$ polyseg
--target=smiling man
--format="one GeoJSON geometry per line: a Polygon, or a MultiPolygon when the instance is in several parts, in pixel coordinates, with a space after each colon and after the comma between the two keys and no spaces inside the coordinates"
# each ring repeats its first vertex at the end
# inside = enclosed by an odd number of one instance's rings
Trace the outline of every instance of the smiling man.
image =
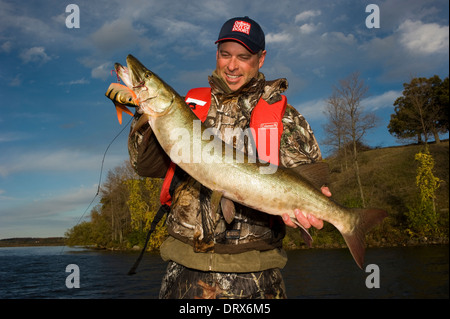
{"type": "MultiPolygon", "coordinates": [[[[160,248],[162,259],[169,261],[167,272],[162,281],[160,298],[286,298],[284,283],[280,271],[288,261],[282,243],[286,231],[285,225],[296,227],[287,214],[281,218],[252,209],[226,199],[217,202],[217,196],[174,164],[161,148],[148,125],[135,132],[132,126],[129,144],[131,161],[139,175],[164,178],[160,202],[169,209],[167,224],[169,236],[160,248]]],[[[303,164],[312,163],[321,160],[321,153],[311,128],[302,115],[289,104],[282,93],[289,87],[285,78],[266,82],[264,74],[258,71],[263,67],[266,55],[264,33],[259,24],[247,17],[229,19],[223,26],[217,39],[216,69],[209,78],[209,87],[191,89],[186,96],[186,101],[194,113],[207,127],[216,129],[225,142],[247,153],[249,144],[256,145],[256,152],[259,158],[272,164],[296,170],[303,164]],[[228,136],[228,132],[248,132],[250,127],[252,134],[240,136],[228,136]],[[274,141],[275,151],[267,145],[274,141]]],[[[295,210],[297,220],[305,228],[311,227],[322,228],[323,222],[305,212],[295,210]]],[[[331,195],[326,187],[322,190],[327,196],[331,195]]],[[[140,115],[136,114],[136,122],[140,115]]]]}
{"type": "Polygon", "coordinates": [[[266,50],[260,50],[257,54],[253,53],[240,43],[232,41],[227,41],[219,44],[218,47],[216,59],[217,59],[216,72],[218,76],[225,80],[228,86],[232,91],[236,91],[252,79],[257,77],[260,68],[263,66],[266,54],[266,50]]]}

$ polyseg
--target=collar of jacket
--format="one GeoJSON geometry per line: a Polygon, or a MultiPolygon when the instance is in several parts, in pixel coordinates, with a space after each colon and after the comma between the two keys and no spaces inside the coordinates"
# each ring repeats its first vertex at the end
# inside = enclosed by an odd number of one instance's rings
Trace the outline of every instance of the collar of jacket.
{"type": "Polygon", "coordinates": [[[244,85],[239,89],[235,91],[232,91],[221,77],[214,71],[209,78],[209,82],[212,89],[212,93],[216,94],[220,94],[234,96],[238,96],[243,93],[249,94],[250,93],[255,93],[262,92],[265,84],[265,79],[264,74],[259,72],[256,78],[252,78],[248,83],[244,85]]]}
{"type": "Polygon", "coordinates": [[[288,83],[286,79],[282,78],[271,81],[266,81],[263,73],[259,72],[256,78],[251,79],[249,82],[236,91],[232,91],[221,77],[214,71],[210,77],[209,75],[209,83],[211,87],[213,94],[223,95],[229,97],[238,96],[242,94],[248,95],[251,94],[260,94],[262,98],[270,104],[277,102],[281,99],[280,95],[288,89],[288,83]]]}

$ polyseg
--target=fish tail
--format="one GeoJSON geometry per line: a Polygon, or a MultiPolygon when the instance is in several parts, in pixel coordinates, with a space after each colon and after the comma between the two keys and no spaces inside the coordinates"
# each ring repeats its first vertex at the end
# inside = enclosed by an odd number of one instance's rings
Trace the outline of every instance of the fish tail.
{"type": "Polygon", "coordinates": [[[378,224],[381,223],[384,218],[387,217],[387,212],[383,210],[379,209],[375,209],[352,209],[354,213],[359,216],[358,221],[352,232],[348,233],[342,233],[346,243],[355,261],[360,268],[363,269],[365,249],[365,236],[367,232],[378,224]]]}

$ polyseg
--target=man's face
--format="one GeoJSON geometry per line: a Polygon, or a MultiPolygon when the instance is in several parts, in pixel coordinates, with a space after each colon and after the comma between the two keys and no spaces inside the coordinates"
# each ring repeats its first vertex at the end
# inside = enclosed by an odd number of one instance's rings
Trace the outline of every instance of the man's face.
{"type": "Polygon", "coordinates": [[[219,76],[222,77],[232,91],[236,91],[251,80],[252,78],[257,76],[259,69],[263,66],[266,53],[265,49],[259,57],[258,54],[253,54],[242,45],[240,43],[232,41],[228,41],[220,43],[216,56],[216,71],[219,76]]]}

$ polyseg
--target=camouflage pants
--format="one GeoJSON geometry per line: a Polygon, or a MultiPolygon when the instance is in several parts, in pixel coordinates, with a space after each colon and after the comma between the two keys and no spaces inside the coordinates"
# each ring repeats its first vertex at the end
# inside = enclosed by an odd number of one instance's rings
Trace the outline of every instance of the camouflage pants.
{"type": "Polygon", "coordinates": [[[284,282],[281,273],[279,269],[269,269],[261,272],[243,273],[228,273],[206,272],[196,270],[188,268],[174,262],[169,262],[166,274],[163,278],[159,297],[162,299],[275,299],[286,299],[284,282]]]}

